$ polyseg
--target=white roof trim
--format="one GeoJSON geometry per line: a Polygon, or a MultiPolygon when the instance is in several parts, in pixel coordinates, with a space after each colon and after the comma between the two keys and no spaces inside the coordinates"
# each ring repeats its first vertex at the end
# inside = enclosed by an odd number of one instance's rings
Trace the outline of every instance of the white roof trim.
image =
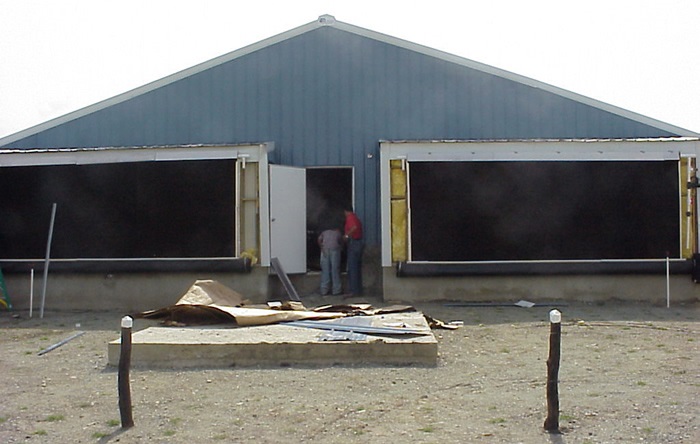
{"type": "Polygon", "coordinates": [[[196,145],[174,146],[124,147],[79,148],[49,149],[0,149],[0,167],[63,165],[108,164],[113,163],[167,161],[233,159],[245,157],[248,162],[260,162],[271,150],[271,143],[246,145],[196,145]]]}
{"type": "Polygon", "coordinates": [[[383,161],[403,159],[407,161],[467,161],[471,162],[486,161],[646,161],[677,160],[681,157],[696,157],[700,149],[700,138],[660,138],[658,139],[601,139],[561,140],[507,140],[482,142],[478,141],[420,141],[380,142],[380,155],[383,161]]]}
{"type": "Polygon", "coordinates": [[[659,129],[683,136],[700,137],[700,134],[636,113],[517,74],[488,65],[421,45],[374,31],[335,20],[334,16],[322,15],[317,20],[194,66],[121,94],[18,132],[0,139],[0,146],[4,146],[13,142],[122,102],[219,65],[324,26],[331,26],[341,30],[450,62],[549,92],[659,129]]]}

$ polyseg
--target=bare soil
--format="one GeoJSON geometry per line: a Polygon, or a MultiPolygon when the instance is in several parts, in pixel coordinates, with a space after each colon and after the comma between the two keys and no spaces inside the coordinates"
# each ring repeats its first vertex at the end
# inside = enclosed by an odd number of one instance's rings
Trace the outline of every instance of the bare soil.
{"type": "MultiPolygon", "coordinates": [[[[457,330],[435,330],[440,352],[438,367],[385,367],[271,368],[172,370],[131,370],[134,428],[121,429],[116,369],[107,366],[107,343],[119,337],[121,313],[89,312],[76,313],[50,312],[29,319],[27,312],[0,313],[0,370],[2,377],[0,411],[0,443],[143,443],[208,443],[231,442],[280,443],[312,442],[331,443],[638,443],[700,443],[700,371],[698,349],[700,326],[700,304],[676,305],[669,309],[641,303],[569,304],[558,307],[563,313],[559,382],[561,435],[543,431],[546,408],[546,363],[549,346],[549,307],[455,307],[433,302],[415,307],[426,314],[444,321],[463,320],[465,325],[457,330]],[[77,332],[86,333],[41,356],[37,353],[77,332]]],[[[151,321],[135,320],[136,331],[155,324],[151,321]]]]}

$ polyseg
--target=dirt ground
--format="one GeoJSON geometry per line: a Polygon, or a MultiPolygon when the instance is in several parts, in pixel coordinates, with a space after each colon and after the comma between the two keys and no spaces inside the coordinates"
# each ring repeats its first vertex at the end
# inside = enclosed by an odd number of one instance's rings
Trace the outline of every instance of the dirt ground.
{"type": "MultiPolygon", "coordinates": [[[[559,389],[561,435],[542,431],[546,413],[546,363],[549,345],[549,307],[467,307],[434,303],[415,306],[419,311],[439,319],[465,321],[460,330],[435,330],[439,345],[438,367],[369,367],[208,369],[163,371],[131,369],[134,428],[120,428],[116,369],[107,366],[107,343],[119,337],[121,313],[77,313],[49,312],[29,319],[28,312],[0,313],[0,369],[3,381],[0,408],[0,443],[140,443],[144,442],[189,443],[249,442],[262,443],[584,443],[700,443],[700,370],[698,348],[700,325],[700,304],[676,305],[669,309],[642,303],[562,304],[562,347],[559,389]],[[38,352],[78,332],[86,333],[39,357],[38,352]]],[[[137,319],[136,331],[156,323],[137,319]]],[[[321,305],[328,300],[306,301],[307,306],[321,305]]]]}

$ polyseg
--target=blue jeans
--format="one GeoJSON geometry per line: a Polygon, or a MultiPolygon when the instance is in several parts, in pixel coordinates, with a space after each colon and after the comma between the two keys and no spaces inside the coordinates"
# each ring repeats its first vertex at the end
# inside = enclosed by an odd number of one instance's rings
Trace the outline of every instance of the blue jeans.
{"type": "Polygon", "coordinates": [[[362,240],[349,239],[347,249],[347,269],[349,289],[350,293],[358,295],[363,293],[362,284],[362,259],[364,244],[362,240]]]}
{"type": "Polygon", "coordinates": [[[322,275],[321,273],[321,280],[320,293],[324,295],[328,293],[332,283],[332,291],[334,295],[342,294],[342,286],[340,274],[341,253],[341,249],[322,249],[320,258],[322,275]]]}

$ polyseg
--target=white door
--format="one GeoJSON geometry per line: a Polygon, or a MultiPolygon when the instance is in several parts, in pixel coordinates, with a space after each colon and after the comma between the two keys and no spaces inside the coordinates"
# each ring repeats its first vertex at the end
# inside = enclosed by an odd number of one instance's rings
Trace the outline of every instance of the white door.
{"type": "Polygon", "coordinates": [[[287,274],[306,273],[307,269],[306,258],[306,184],[305,169],[301,168],[275,165],[270,165],[270,249],[272,258],[277,257],[287,274]]]}

